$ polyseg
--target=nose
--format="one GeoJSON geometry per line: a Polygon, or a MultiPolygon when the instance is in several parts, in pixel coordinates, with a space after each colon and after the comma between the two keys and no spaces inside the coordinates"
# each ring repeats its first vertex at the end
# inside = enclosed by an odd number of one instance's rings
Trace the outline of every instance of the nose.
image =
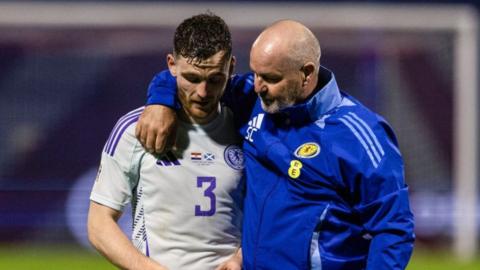
{"type": "Polygon", "coordinates": [[[207,96],[207,84],[204,80],[203,82],[199,83],[197,87],[197,89],[196,91],[198,96],[202,98],[206,98],[207,96]]]}
{"type": "Polygon", "coordinates": [[[264,82],[259,76],[255,76],[254,81],[254,88],[256,93],[259,94],[263,93],[267,91],[267,87],[264,82]]]}

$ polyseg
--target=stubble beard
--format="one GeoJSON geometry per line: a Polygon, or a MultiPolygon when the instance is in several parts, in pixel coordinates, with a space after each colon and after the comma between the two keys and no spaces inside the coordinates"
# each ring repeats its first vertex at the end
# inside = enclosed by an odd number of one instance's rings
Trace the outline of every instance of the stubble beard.
{"type": "Polygon", "coordinates": [[[284,98],[265,101],[264,97],[263,97],[259,95],[259,97],[261,101],[261,106],[264,111],[270,114],[278,113],[280,111],[286,108],[294,106],[301,92],[300,89],[291,89],[293,90],[288,90],[286,93],[286,97],[284,98]]]}

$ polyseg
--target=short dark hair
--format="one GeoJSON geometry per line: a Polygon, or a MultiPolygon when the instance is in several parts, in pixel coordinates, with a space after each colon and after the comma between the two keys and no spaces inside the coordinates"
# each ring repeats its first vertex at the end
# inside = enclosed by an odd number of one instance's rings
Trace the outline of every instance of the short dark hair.
{"type": "Polygon", "coordinates": [[[185,58],[190,62],[199,62],[205,60],[220,51],[224,51],[227,57],[231,56],[232,48],[231,35],[228,27],[223,19],[211,12],[200,14],[184,20],[177,28],[174,35],[174,51],[175,55],[179,55],[185,58]]]}

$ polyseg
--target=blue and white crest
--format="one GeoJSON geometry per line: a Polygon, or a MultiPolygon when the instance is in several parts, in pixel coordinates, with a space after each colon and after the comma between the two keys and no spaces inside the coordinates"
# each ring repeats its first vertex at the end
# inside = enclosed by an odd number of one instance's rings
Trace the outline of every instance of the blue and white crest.
{"type": "Polygon", "coordinates": [[[242,170],[244,167],[244,159],[243,150],[237,145],[231,145],[227,146],[224,152],[224,158],[226,163],[232,168],[238,170],[242,170]]]}

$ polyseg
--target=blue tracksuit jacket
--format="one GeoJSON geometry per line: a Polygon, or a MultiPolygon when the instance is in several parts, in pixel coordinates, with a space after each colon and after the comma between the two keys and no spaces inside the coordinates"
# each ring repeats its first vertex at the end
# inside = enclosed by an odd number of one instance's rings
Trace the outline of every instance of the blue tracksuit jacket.
{"type": "MultiPolygon", "coordinates": [[[[403,163],[393,131],[385,120],[368,109],[352,97],[340,91],[331,72],[322,67],[319,76],[318,89],[306,102],[283,110],[276,114],[267,114],[261,107],[260,102],[253,90],[253,74],[233,77],[229,83],[223,100],[233,111],[237,119],[236,125],[244,140],[245,169],[247,184],[244,213],[243,237],[242,241],[244,269],[290,269],[361,270],[405,269],[412,252],[414,239],[413,226],[413,216],[409,206],[408,189],[404,181],[403,163]]],[[[175,99],[175,80],[167,71],[156,75],[149,88],[148,104],[157,103],[178,107],[178,103],[175,99]]]]}

